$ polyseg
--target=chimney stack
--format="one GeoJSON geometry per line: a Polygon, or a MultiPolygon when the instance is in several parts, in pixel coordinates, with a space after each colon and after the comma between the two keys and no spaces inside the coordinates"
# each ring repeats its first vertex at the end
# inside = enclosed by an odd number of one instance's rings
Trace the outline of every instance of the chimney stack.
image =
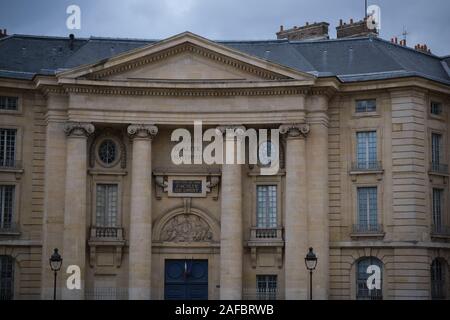
{"type": "Polygon", "coordinates": [[[431,54],[431,50],[428,48],[426,44],[420,45],[422,44],[418,44],[415,46],[415,50],[419,51],[420,52],[431,54]]]}
{"type": "Polygon", "coordinates": [[[276,33],[277,39],[300,40],[310,40],[329,39],[328,30],[329,24],[325,22],[313,23],[306,22],[304,26],[299,27],[295,26],[293,28],[284,30],[284,28],[280,28],[280,31],[276,33]]]}
{"type": "Polygon", "coordinates": [[[341,18],[338,28],[336,26],[337,36],[338,39],[343,38],[359,37],[372,35],[374,36],[378,36],[378,29],[369,29],[367,26],[367,18],[355,22],[352,17],[349,24],[343,23],[341,18]]]}
{"type": "Polygon", "coordinates": [[[4,30],[0,29],[0,38],[6,37],[7,35],[7,29],[2,29],[4,30]]]}

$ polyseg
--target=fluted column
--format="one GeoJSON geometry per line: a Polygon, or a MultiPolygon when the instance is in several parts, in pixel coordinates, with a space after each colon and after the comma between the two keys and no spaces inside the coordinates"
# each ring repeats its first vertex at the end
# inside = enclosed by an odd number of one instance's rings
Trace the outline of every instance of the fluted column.
{"type": "Polygon", "coordinates": [[[69,289],[65,286],[68,275],[62,271],[63,279],[62,298],[73,300],[84,299],[85,279],[86,249],[86,215],[87,149],[87,137],[94,132],[94,126],[89,123],[69,122],[65,124],[64,130],[67,136],[66,149],[66,166],[65,199],[63,250],[62,254],[65,269],[70,265],[75,265],[79,267],[81,272],[81,289],[69,289]]]}
{"type": "Polygon", "coordinates": [[[132,154],[130,212],[129,253],[129,300],[146,300],[151,298],[151,260],[152,242],[151,238],[152,222],[151,204],[152,194],[151,189],[152,167],[152,138],[158,133],[158,127],[151,125],[131,125],[126,129],[133,142],[132,154]]]}
{"type": "Polygon", "coordinates": [[[288,300],[306,299],[308,290],[308,273],[305,267],[304,258],[307,253],[308,246],[307,205],[306,159],[305,139],[310,127],[306,124],[295,124],[291,125],[282,125],[279,132],[286,135],[286,175],[285,208],[285,298],[288,300]]]}
{"type": "Polygon", "coordinates": [[[328,98],[324,95],[313,95],[307,98],[307,107],[308,113],[307,120],[310,127],[310,133],[308,137],[306,149],[308,168],[307,174],[308,186],[308,228],[309,246],[313,247],[318,259],[318,263],[313,276],[313,299],[328,299],[329,285],[329,225],[328,214],[329,210],[328,173],[328,118],[327,114],[328,104],[328,98]]]}
{"type": "MultiPolygon", "coordinates": [[[[242,297],[242,279],[243,257],[242,210],[242,196],[241,165],[237,164],[237,159],[235,159],[233,164],[226,163],[227,153],[233,152],[226,145],[230,146],[232,141],[234,141],[234,135],[227,134],[227,129],[239,131],[245,129],[244,127],[231,126],[227,127],[221,127],[217,128],[224,134],[224,146],[221,187],[221,231],[220,254],[220,299],[225,300],[240,300],[242,297]]],[[[235,157],[237,153],[237,144],[233,144],[235,157]]],[[[237,140],[242,138],[237,131],[238,135],[237,140]]]]}

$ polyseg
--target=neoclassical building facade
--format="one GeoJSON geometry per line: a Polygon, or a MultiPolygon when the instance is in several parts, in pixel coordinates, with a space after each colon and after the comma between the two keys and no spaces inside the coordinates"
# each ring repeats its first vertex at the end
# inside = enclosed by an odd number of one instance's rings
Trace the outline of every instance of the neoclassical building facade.
{"type": "Polygon", "coordinates": [[[0,299],[53,299],[53,276],[48,260],[56,247],[64,260],[56,284],[57,299],[309,299],[309,274],[303,259],[311,246],[319,259],[313,274],[313,299],[445,299],[449,297],[450,225],[449,157],[450,60],[401,46],[372,36],[330,40],[214,41],[186,32],[161,41],[92,38],[84,39],[11,35],[0,40],[0,299]],[[262,164],[174,164],[171,155],[176,142],[170,138],[175,129],[184,128],[194,136],[194,121],[202,121],[203,131],[212,128],[280,129],[280,169],[272,175],[261,175],[262,164]],[[367,266],[380,266],[381,288],[367,289],[367,266]],[[67,267],[78,266],[82,288],[69,290],[67,267]]]}

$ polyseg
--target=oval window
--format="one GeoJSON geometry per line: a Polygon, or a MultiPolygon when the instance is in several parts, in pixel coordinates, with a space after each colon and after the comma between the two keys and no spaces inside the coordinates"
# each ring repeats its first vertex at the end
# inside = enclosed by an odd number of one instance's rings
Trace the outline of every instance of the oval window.
{"type": "Polygon", "coordinates": [[[105,164],[107,165],[111,165],[116,159],[117,155],[117,148],[115,142],[109,139],[107,139],[102,142],[99,147],[98,152],[99,159],[105,164]]]}

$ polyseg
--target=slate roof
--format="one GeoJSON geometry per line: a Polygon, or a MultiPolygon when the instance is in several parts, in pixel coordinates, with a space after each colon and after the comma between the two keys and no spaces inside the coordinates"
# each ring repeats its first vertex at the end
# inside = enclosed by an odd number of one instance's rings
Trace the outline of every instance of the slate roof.
{"type": "MultiPolygon", "coordinates": [[[[363,37],[358,38],[305,41],[271,40],[263,41],[215,41],[221,44],[248,54],[301,71],[312,73],[319,77],[327,77],[334,76],[343,82],[363,81],[413,76],[418,76],[450,85],[450,56],[440,57],[430,54],[422,53],[410,48],[397,45],[376,37],[363,37]]],[[[73,50],[69,46],[69,38],[41,36],[19,35],[11,35],[0,40],[0,77],[23,79],[31,79],[37,74],[53,74],[58,70],[71,68],[85,64],[91,64],[127,51],[157,42],[157,40],[123,39],[113,38],[101,38],[95,37],[74,39],[73,50]]]]}

